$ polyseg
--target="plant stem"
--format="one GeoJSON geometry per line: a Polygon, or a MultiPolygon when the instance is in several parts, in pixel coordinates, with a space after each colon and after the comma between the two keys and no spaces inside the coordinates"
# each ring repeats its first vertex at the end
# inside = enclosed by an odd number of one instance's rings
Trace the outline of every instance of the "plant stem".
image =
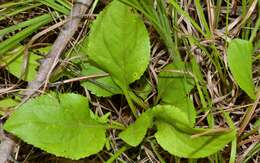
{"type": "Polygon", "coordinates": [[[180,158],[176,156],[174,156],[175,160],[175,163],[181,163],[180,158]]]}
{"type": "Polygon", "coordinates": [[[127,101],[127,103],[128,103],[131,110],[135,118],[139,117],[137,115],[137,110],[131,99],[131,98],[127,89],[122,89],[127,101]]]}
{"type": "Polygon", "coordinates": [[[235,163],[236,157],[236,155],[237,151],[236,153],[237,147],[237,137],[234,137],[236,138],[232,141],[231,146],[231,151],[229,163],[235,163]]]}
{"type": "Polygon", "coordinates": [[[145,109],[145,110],[149,108],[149,106],[134,93],[135,92],[129,91],[129,95],[130,97],[133,101],[144,109],[145,109]]]}
{"type": "Polygon", "coordinates": [[[115,160],[124,152],[128,149],[129,149],[129,146],[123,146],[123,147],[119,149],[119,150],[115,152],[113,156],[108,159],[105,163],[111,163],[115,161],[113,160],[115,160]]]}
{"type": "MultiPolygon", "coordinates": [[[[236,159],[237,149],[237,137],[235,137],[231,144],[231,151],[229,163],[235,163],[236,159]]],[[[236,130],[236,127],[234,123],[228,114],[227,112],[226,114],[226,112],[222,110],[222,112],[227,122],[231,129],[236,130]]]]}
{"type": "MultiPolygon", "coordinates": [[[[207,104],[202,91],[200,87],[199,82],[197,78],[197,77],[194,78],[195,84],[196,86],[198,91],[202,106],[203,110],[206,112],[207,112],[210,110],[207,108],[207,104]]],[[[209,125],[210,128],[213,128],[214,124],[214,119],[212,114],[211,111],[210,111],[208,115],[207,117],[207,121],[209,125]]]]}
{"type": "Polygon", "coordinates": [[[124,130],[125,128],[126,127],[122,124],[116,121],[111,120],[113,121],[109,122],[111,123],[107,125],[108,128],[113,129],[124,130]]]}
{"type": "Polygon", "coordinates": [[[166,163],[166,162],[163,158],[159,153],[156,148],[153,142],[151,140],[150,142],[151,146],[157,157],[159,159],[160,163],[166,163]]]}
{"type": "Polygon", "coordinates": [[[197,159],[188,159],[188,163],[197,163],[197,159]]]}

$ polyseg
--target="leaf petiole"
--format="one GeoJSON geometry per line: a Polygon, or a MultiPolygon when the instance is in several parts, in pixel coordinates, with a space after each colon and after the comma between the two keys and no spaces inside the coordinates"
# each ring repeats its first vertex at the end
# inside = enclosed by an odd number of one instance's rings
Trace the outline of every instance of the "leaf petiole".
{"type": "Polygon", "coordinates": [[[110,129],[114,129],[123,130],[125,129],[125,126],[122,124],[116,121],[112,120],[113,121],[110,121],[109,125],[108,123],[106,127],[110,129]]]}
{"type": "Polygon", "coordinates": [[[147,104],[134,93],[133,91],[130,91],[128,92],[131,99],[137,104],[141,107],[146,110],[149,108],[148,104],[147,104]]]}
{"type": "Polygon", "coordinates": [[[108,159],[105,163],[111,163],[115,161],[113,160],[115,160],[124,152],[131,147],[129,146],[124,146],[121,148],[117,151],[116,151],[114,155],[108,159]]]}
{"type": "Polygon", "coordinates": [[[137,115],[137,110],[132,100],[130,95],[129,94],[128,90],[126,89],[121,89],[123,90],[123,94],[125,95],[127,102],[128,103],[131,110],[135,118],[139,117],[137,115]]]}

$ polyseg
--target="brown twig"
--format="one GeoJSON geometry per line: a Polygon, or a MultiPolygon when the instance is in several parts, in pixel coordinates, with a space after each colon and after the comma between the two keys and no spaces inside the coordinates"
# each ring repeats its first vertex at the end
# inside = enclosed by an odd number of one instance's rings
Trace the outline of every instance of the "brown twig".
{"type": "Polygon", "coordinates": [[[1,142],[0,147],[0,163],[5,163],[8,159],[12,150],[15,145],[15,143],[12,139],[7,137],[7,135],[6,137],[2,128],[2,124],[0,120],[0,138],[1,142]]]}
{"type": "Polygon", "coordinates": [[[29,96],[29,98],[37,92],[37,90],[41,88],[45,82],[49,75],[55,67],[57,63],[59,58],[66,46],[73,36],[77,30],[80,22],[81,18],[88,8],[92,2],[92,0],[78,0],[74,6],[71,13],[70,19],[64,26],[54,43],[51,50],[48,54],[47,56],[42,62],[38,72],[37,77],[34,81],[30,82],[28,86],[29,90],[24,93],[27,97],[26,100],[29,96]]]}
{"type": "Polygon", "coordinates": [[[74,78],[61,81],[59,81],[55,83],[49,83],[48,85],[49,87],[53,87],[63,84],[70,83],[78,81],[82,81],[92,79],[94,78],[95,79],[109,76],[109,74],[107,73],[100,73],[102,74],[97,74],[86,76],[78,77],[74,78]]]}
{"type": "Polygon", "coordinates": [[[6,137],[4,138],[3,139],[3,140],[0,145],[0,163],[6,163],[10,156],[10,155],[12,152],[15,145],[15,141],[10,138],[6,137]]]}
{"type": "Polygon", "coordinates": [[[24,59],[22,69],[21,77],[20,77],[21,79],[24,78],[27,71],[29,59],[29,49],[34,46],[33,45],[34,41],[36,41],[36,40],[50,31],[51,31],[61,26],[67,22],[69,20],[65,19],[67,20],[64,20],[55,24],[50,27],[47,28],[33,36],[30,41],[29,41],[25,47],[24,54],[24,59]]]}
{"type": "MultiPolygon", "coordinates": [[[[39,89],[44,85],[45,81],[46,81],[58,62],[58,60],[62,53],[73,36],[77,30],[82,17],[85,13],[88,8],[91,4],[93,0],[77,0],[72,9],[69,20],[68,21],[64,26],[60,32],[51,49],[47,56],[41,63],[36,79],[29,83],[26,91],[23,93],[25,97],[24,97],[22,102],[25,102],[38,92],[39,89]]],[[[14,142],[11,138],[5,137],[4,137],[0,145],[0,163],[6,163],[9,158],[12,152],[15,145],[15,140],[14,142]]]]}
{"type": "Polygon", "coordinates": [[[257,136],[252,136],[251,138],[244,140],[238,143],[240,144],[237,145],[241,146],[248,143],[252,142],[256,141],[254,142],[259,142],[260,140],[260,135],[255,135],[257,136]]]}

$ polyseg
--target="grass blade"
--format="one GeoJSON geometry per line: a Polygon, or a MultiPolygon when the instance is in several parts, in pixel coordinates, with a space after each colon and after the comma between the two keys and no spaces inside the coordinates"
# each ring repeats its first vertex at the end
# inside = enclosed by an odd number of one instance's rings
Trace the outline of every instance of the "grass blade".
{"type": "Polygon", "coordinates": [[[45,19],[45,20],[40,22],[37,24],[30,26],[18,33],[6,40],[0,43],[0,55],[2,55],[12,48],[16,46],[19,42],[23,40],[34,32],[39,28],[44,25],[50,22],[51,20],[52,22],[52,18],[48,18],[50,19],[45,19]]]}
{"type": "Polygon", "coordinates": [[[19,29],[35,24],[39,24],[38,23],[51,18],[51,15],[49,14],[43,14],[45,15],[38,16],[34,18],[28,20],[12,26],[5,28],[1,30],[0,31],[0,36],[4,36],[4,35],[19,29]]]}

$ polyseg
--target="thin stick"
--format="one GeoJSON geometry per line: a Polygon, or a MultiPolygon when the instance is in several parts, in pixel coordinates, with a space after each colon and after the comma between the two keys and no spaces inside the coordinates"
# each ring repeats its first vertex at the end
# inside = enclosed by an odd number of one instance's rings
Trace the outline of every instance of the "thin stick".
{"type": "Polygon", "coordinates": [[[7,163],[5,162],[9,159],[10,155],[12,152],[15,145],[14,139],[13,141],[11,138],[5,137],[1,143],[0,146],[0,163],[7,163]]]}
{"type": "Polygon", "coordinates": [[[53,83],[49,83],[48,85],[49,87],[53,87],[63,84],[70,83],[78,81],[82,81],[91,79],[96,78],[94,79],[99,78],[110,76],[109,75],[108,73],[103,73],[101,74],[97,74],[86,76],[74,78],[61,81],[60,81],[53,83]]]}
{"type": "Polygon", "coordinates": [[[92,2],[92,0],[78,0],[73,7],[69,21],[66,23],[60,32],[52,47],[51,51],[49,52],[47,56],[42,62],[39,69],[36,79],[28,84],[28,88],[30,88],[29,90],[24,93],[27,97],[24,99],[28,99],[36,93],[38,89],[40,89],[48,78],[53,70],[56,66],[58,62],[59,58],[69,42],[77,30],[81,19],[89,6],[92,2]]]}
{"type": "Polygon", "coordinates": [[[15,146],[15,142],[11,139],[6,136],[5,136],[4,132],[2,128],[2,123],[0,120],[0,139],[2,139],[0,146],[0,163],[5,163],[8,158],[9,158],[10,154],[11,153],[14,146],[15,146]]]}

